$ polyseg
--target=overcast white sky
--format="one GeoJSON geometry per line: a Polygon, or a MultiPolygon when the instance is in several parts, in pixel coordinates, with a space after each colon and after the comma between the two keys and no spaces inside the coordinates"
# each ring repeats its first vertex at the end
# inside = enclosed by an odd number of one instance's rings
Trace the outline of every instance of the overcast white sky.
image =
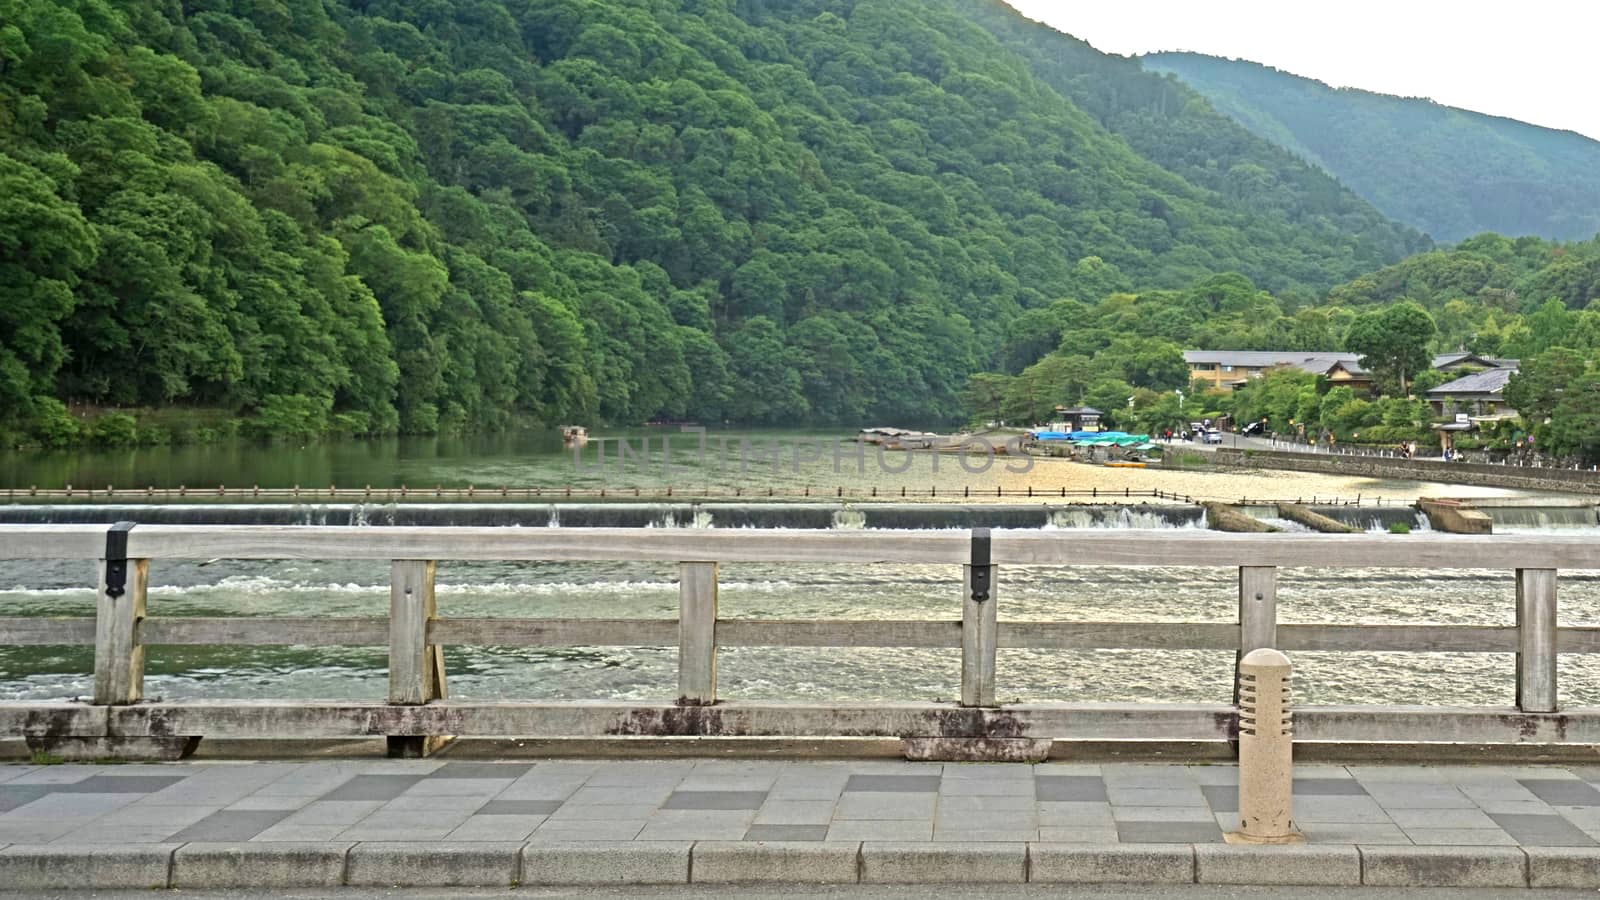
{"type": "Polygon", "coordinates": [[[1428,97],[1440,103],[1575,131],[1600,140],[1600,105],[1593,91],[1600,85],[1600,0],[1524,0],[1490,3],[1479,0],[1344,0],[1334,3],[1299,0],[1007,0],[1024,14],[1085,40],[1103,51],[1126,55],[1168,50],[1185,50],[1232,58],[1244,58],[1332,84],[1400,95],[1428,97]]]}

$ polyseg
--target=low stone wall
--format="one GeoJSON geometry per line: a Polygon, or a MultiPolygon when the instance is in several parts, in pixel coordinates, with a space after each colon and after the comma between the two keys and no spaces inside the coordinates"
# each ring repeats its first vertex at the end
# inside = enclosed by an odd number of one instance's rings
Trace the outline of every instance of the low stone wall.
{"type": "Polygon", "coordinates": [[[1592,494],[1600,494],[1600,473],[1582,470],[1525,467],[1376,457],[1277,452],[1218,448],[1213,453],[1215,462],[1221,466],[1282,469],[1361,477],[1426,481],[1506,488],[1592,494]]]}

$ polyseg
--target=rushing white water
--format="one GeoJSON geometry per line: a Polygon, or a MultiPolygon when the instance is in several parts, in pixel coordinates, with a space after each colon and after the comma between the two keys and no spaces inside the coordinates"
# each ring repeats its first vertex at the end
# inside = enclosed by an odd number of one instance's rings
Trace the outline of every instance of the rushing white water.
{"type": "MultiPolygon", "coordinates": [[[[1228,622],[1234,619],[1238,592],[1233,569],[1008,566],[999,570],[996,596],[1003,621],[1228,622]]],[[[370,561],[226,561],[207,564],[156,562],[151,569],[150,614],[157,616],[385,616],[388,565],[370,561]]],[[[442,616],[676,618],[676,566],[620,562],[575,564],[444,562],[437,569],[442,616]]],[[[961,611],[959,566],[722,565],[720,607],[726,617],[802,619],[957,619],[961,611]]],[[[1279,606],[1283,622],[1512,624],[1514,588],[1510,571],[1300,569],[1281,572],[1279,606]]],[[[384,648],[154,647],[148,651],[147,694],[175,698],[378,698],[385,692],[384,648]]],[[[953,650],[888,649],[732,648],[720,657],[721,694],[731,698],[950,699],[959,693],[959,653],[953,650]]],[[[1085,651],[1000,650],[1000,697],[1005,700],[1220,701],[1229,698],[1233,654],[1225,651],[1085,651]]],[[[452,697],[669,699],[676,691],[676,648],[448,648],[446,654],[452,697]]],[[[1510,704],[1514,661],[1509,654],[1296,653],[1297,695],[1306,702],[1510,704]]],[[[80,560],[0,564],[0,615],[92,616],[94,563],[80,560]]],[[[88,694],[92,664],[91,648],[0,647],[0,699],[50,699],[88,694]]],[[[1600,573],[1561,572],[1561,623],[1600,625],[1600,573]]],[[[1565,705],[1600,704],[1600,661],[1570,654],[1560,662],[1565,705]]]]}

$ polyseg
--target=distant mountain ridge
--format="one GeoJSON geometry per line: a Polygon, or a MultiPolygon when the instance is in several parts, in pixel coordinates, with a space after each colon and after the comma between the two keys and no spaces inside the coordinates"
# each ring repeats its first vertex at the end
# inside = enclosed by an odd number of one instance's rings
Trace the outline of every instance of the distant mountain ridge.
{"type": "Polygon", "coordinates": [[[1141,60],[1149,71],[1172,74],[1206,97],[1213,106],[1251,131],[1321,167],[1391,218],[1421,229],[1437,240],[1452,242],[1486,231],[1569,240],[1590,238],[1600,231],[1600,142],[1581,135],[1443,105],[1421,98],[1405,98],[1346,88],[1337,88],[1253,62],[1177,52],[1146,55],[1141,60]]]}

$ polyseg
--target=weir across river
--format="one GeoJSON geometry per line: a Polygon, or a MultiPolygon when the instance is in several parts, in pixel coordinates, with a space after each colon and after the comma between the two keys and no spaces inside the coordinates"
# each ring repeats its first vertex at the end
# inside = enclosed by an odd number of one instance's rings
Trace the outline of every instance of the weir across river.
{"type": "Polygon", "coordinates": [[[1585,535],[1222,535],[1198,530],[1144,531],[653,529],[205,526],[0,525],[0,560],[98,559],[95,618],[0,617],[0,645],[93,645],[94,693],[88,702],[0,703],[0,734],[44,748],[78,745],[100,755],[182,750],[201,737],[265,739],[387,737],[393,753],[419,754],[447,736],[587,737],[900,737],[929,755],[1003,755],[1026,743],[1093,740],[1230,741],[1239,733],[1233,704],[999,702],[1006,694],[995,656],[1000,647],[1056,651],[1099,648],[1321,651],[1389,651],[1516,654],[1515,706],[1301,706],[1297,712],[1297,741],[1600,744],[1600,708],[1561,708],[1556,680],[1558,654],[1600,653],[1600,627],[1556,627],[1558,571],[1600,569],[1600,544],[1585,535]],[[434,588],[438,563],[461,561],[655,561],[679,568],[679,616],[669,619],[455,617],[439,605],[434,588]],[[171,560],[389,560],[391,581],[388,617],[152,616],[146,604],[150,570],[171,560]],[[1366,566],[1515,571],[1515,625],[1279,624],[1277,616],[1278,573],[1285,568],[1358,569],[1366,566]],[[388,646],[388,693],[384,700],[152,700],[143,691],[145,647],[163,645],[388,646]],[[951,618],[908,620],[729,619],[718,616],[718,563],[962,566],[963,583],[949,585],[951,618]],[[750,647],[918,647],[960,652],[960,698],[909,702],[774,702],[724,697],[718,691],[719,648],[750,647]],[[1238,614],[1236,622],[1007,621],[1007,567],[1226,567],[1238,571],[1238,614]],[[677,646],[677,682],[658,685],[660,700],[449,700],[445,647],[474,645],[677,646]]]}

